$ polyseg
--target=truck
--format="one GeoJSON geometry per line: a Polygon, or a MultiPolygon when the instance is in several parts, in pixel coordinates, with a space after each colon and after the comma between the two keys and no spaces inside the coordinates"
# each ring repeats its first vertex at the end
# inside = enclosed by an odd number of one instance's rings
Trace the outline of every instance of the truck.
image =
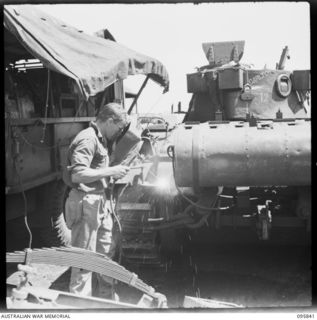
{"type": "Polygon", "coordinates": [[[124,190],[116,206],[122,221],[123,236],[122,243],[122,257],[127,263],[157,265],[184,249],[184,244],[191,240],[223,243],[227,241],[239,241],[243,239],[265,243],[287,241],[310,243],[311,225],[311,118],[310,113],[311,97],[310,70],[285,70],[286,61],[289,57],[289,48],[285,46],[275,69],[254,69],[251,65],[240,63],[244,50],[245,41],[208,42],[202,45],[208,64],[187,75],[187,89],[192,95],[184,120],[176,126],[170,126],[168,122],[149,125],[145,134],[148,138],[148,150],[134,184],[124,190]]]}
{"type": "MultiPolygon", "coordinates": [[[[123,80],[131,75],[142,74],[162,86],[167,92],[169,81],[167,70],[160,61],[132,50],[116,42],[110,32],[106,30],[97,36],[87,34],[45,13],[31,5],[7,5],[3,7],[4,19],[5,105],[5,173],[6,213],[6,243],[7,251],[29,247],[56,246],[69,244],[70,233],[65,224],[63,212],[65,200],[67,196],[67,188],[62,179],[62,172],[66,157],[67,148],[77,133],[88,126],[90,121],[94,120],[100,106],[109,102],[120,102],[127,110],[123,80]]],[[[115,158],[119,162],[118,153],[115,158]]],[[[122,144],[127,145],[122,138],[122,144]]],[[[120,156],[125,156],[121,151],[120,156]]]]}

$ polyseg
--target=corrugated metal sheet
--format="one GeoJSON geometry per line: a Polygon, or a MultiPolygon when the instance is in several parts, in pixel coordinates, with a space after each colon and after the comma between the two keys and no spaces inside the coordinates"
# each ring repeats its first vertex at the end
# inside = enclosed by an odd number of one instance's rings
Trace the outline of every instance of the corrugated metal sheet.
{"type": "Polygon", "coordinates": [[[32,55],[42,61],[45,67],[75,79],[83,95],[86,99],[102,91],[111,84],[120,79],[124,79],[129,75],[143,74],[148,75],[155,81],[165,87],[165,91],[168,91],[169,79],[167,71],[162,63],[156,59],[150,57],[139,53],[113,41],[85,34],[79,30],[39,10],[33,5],[10,5],[4,7],[4,25],[20,42],[32,55]]]}

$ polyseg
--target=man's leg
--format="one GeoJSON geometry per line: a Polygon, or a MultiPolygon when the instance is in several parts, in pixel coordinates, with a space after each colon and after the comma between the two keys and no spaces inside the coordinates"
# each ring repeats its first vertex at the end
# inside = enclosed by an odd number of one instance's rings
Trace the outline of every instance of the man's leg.
{"type": "MultiPolygon", "coordinates": [[[[104,211],[101,219],[101,223],[97,233],[97,237],[96,252],[109,256],[112,240],[112,235],[113,221],[111,215],[108,211],[104,205],[104,211]]],[[[107,299],[114,299],[113,279],[104,275],[96,274],[96,296],[107,299]]]]}
{"type": "MultiPolygon", "coordinates": [[[[85,194],[74,190],[74,195],[66,205],[69,210],[77,208],[77,219],[75,219],[71,228],[72,246],[94,251],[96,247],[96,236],[99,225],[98,218],[98,212],[102,199],[102,195],[85,194]],[[77,201],[77,207],[75,206],[77,201]]],[[[91,296],[92,291],[91,284],[92,273],[86,270],[77,268],[72,268],[71,277],[69,288],[71,293],[91,296]]]]}

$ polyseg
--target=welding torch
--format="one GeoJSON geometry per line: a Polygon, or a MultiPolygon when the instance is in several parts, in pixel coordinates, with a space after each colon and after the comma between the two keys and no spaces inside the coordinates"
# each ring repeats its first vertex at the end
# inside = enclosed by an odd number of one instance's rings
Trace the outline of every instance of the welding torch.
{"type": "MultiPolygon", "coordinates": [[[[115,211],[113,203],[114,203],[114,190],[115,184],[121,179],[115,179],[114,177],[110,177],[109,181],[110,199],[110,208],[112,213],[118,224],[119,230],[121,234],[122,230],[122,227],[118,217],[115,211]]],[[[143,170],[144,166],[145,165],[135,165],[137,166],[132,166],[128,168],[131,170],[135,170],[139,169],[143,170]]]]}

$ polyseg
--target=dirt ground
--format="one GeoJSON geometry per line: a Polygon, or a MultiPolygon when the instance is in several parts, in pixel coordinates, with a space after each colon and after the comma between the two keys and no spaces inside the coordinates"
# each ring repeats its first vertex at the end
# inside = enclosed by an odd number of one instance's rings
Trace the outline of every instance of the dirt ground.
{"type": "MultiPolygon", "coordinates": [[[[146,268],[142,267],[126,267],[131,271],[135,272],[147,284],[153,286],[155,290],[166,295],[169,308],[182,308],[185,296],[197,297],[228,302],[251,308],[282,307],[308,307],[312,306],[311,287],[311,247],[308,243],[297,244],[250,242],[242,243],[237,237],[235,241],[198,242],[192,241],[184,246],[180,252],[169,257],[166,262],[157,267],[146,268]]],[[[30,282],[35,286],[42,286],[53,289],[67,291],[70,274],[69,268],[46,265],[34,265],[37,271],[35,275],[30,276],[30,282]]],[[[136,304],[143,294],[124,284],[119,283],[116,289],[121,301],[136,304]]],[[[7,274],[11,280],[16,281],[15,275],[16,265],[8,265],[7,274]]]]}

